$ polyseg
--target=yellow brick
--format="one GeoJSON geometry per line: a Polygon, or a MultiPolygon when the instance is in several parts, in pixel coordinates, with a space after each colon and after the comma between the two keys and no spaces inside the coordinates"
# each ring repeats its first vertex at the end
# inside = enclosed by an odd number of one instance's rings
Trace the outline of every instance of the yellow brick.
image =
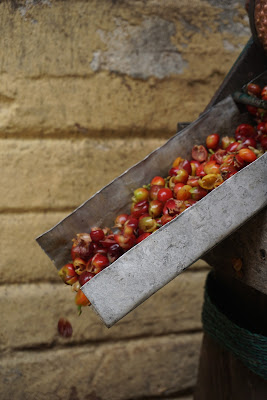
{"type": "Polygon", "coordinates": [[[4,214],[0,214],[0,222],[1,226],[0,235],[0,252],[1,256],[0,261],[0,283],[18,283],[36,281],[55,281],[59,282],[59,278],[57,275],[56,269],[50,260],[35,241],[35,237],[47,230],[67,214],[61,213],[44,213],[4,214]]]}
{"type": "Polygon", "coordinates": [[[54,400],[96,398],[103,400],[120,400],[132,398],[158,397],[162,399],[166,395],[191,388],[195,385],[201,337],[201,333],[191,335],[172,335],[165,337],[143,339],[105,344],[100,344],[72,347],[64,349],[54,349],[46,351],[26,352],[15,353],[1,358],[0,363],[0,398],[18,400],[23,398],[28,400],[45,399],[54,400]]]}
{"type": "Polygon", "coordinates": [[[73,132],[120,131],[142,132],[146,130],[173,133],[178,121],[195,119],[207,104],[250,36],[243,10],[243,4],[232,9],[222,4],[215,7],[207,2],[196,0],[189,3],[168,1],[163,7],[160,1],[139,1],[133,7],[131,2],[120,2],[116,4],[108,1],[95,1],[88,2],[80,1],[48,2],[21,2],[18,6],[8,7],[3,1],[0,5],[1,72],[0,77],[1,92],[0,97],[0,134],[27,135],[44,134],[55,135],[73,132]],[[172,57],[180,57],[185,65],[181,71],[166,67],[172,57]],[[92,63],[96,57],[101,58],[99,68],[93,68],[92,63]],[[155,71],[162,66],[163,75],[158,77],[155,71]],[[152,72],[142,71],[143,67],[152,68],[152,72]],[[163,39],[165,44],[159,48],[163,39]]]}
{"type": "Polygon", "coordinates": [[[110,329],[106,328],[91,308],[87,307],[83,310],[82,315],[78,317],[74,299],[75,295],[70,288],[63,284],[53,284],[49,283],[0,286],[1,331],[0,338],[0,350],[27,347],[37,347],[41,345],[49,346],[56,343],[81,343],[89,341],[110,340],[146,336],[160,335],[201,329],[200,315],[202,306],[203,290],[206,272],[189,272],[181,275],[145,302],[110,329]],[[69,319],[73,327],[73,335],[71,339],[62,339],[57,332],[57,321],[62,317],[69,319]]]}
{"type": "Polygon", "coordinates": [[[6,172],[1,174],[0,181],[1,192],[0,201],[0,210],[9,208],[22,209],[29,209],[33,208],[42,209],[75,208],[86,200],[97,191],[141,159],[166,141],[159,139],[127,138],[123,139],[85,139],[73,141],[69,140],[0,140],[0,167],[6,172]]]}

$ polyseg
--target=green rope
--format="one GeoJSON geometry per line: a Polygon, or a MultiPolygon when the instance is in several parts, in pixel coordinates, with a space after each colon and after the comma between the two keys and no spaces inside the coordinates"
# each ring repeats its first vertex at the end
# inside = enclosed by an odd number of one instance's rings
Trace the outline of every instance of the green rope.
{"type": "Polygon", "coordinates": [[[209,294],[213,279],[211,271],[207,278],[205,289],[204,303],[202,313],[202,319],[204,331],[214,338],[216,341],[229,351],[245,365],[249,369],[258,375],[267,380],[267,337],[262,335],[253,333],[248,330],[243,328],[232,321],[216,307],[209,294]]]}

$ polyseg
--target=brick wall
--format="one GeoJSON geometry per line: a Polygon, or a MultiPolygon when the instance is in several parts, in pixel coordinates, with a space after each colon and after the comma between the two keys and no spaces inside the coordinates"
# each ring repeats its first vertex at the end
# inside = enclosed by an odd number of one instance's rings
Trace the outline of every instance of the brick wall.
{"type": "Polygon", "coordinates": [[[191,1],[129,0],[67,1],[31,0],[26,1],[8,0],[0,3],[0,167],[0,222],[1,271],[0,276],[0,399],[42,400],[81,399],[123,400],[151,398],[191,399],[196,377],[201,338],[200,312],[207,266],[201,260],[109,330],[99,321],[91,309],[86,309],[81,317],[77,317],[71,290],[60,282],[54,267],[35,242],[33,238],[51,227],[107,183],[159,146],[175,133],[177,121],[192,121],[202,111],[221,82],[250,35],[243,2],[211,1],[195,0],[191,1]],[[68,341],[57,335],[57,322],[60,317],[67,317],[73,323],[74,335],[68,341]]]}

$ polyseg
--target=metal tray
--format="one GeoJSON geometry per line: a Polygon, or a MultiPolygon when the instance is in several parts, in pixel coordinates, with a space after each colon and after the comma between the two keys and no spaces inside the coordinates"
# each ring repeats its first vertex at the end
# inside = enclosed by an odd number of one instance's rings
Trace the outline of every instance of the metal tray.
{"type": "MultiPolygon", "coordinates": [[[[108,328],[166,284],[244,223],[267,204],[267,153],[240,171],[194,205],[130,250],[84,285],[82,289],[92,304],[93,308],[108,328]]],[[[59,269],[70,259],[71,240],[78,232],[86,232],[93,226],[112,226],[114,218],[121,211],[127,212],[131,203],[132,191],[137,187],[147,183],[156,175],[166,176],[172,160],[179,156],[189,159],[192,145],[203,143],[207,135],[215,131],[222,135],[233,135],[236,126],[245,120],[246,116],[241,114],[230,96],[206,112],[194,122],[173,137],[164,145],[152,153],[101,190],[53,228],[36,239],[39,244],[59,269]],[[103,214],[103,209],[108,212],[103,214]]]]}

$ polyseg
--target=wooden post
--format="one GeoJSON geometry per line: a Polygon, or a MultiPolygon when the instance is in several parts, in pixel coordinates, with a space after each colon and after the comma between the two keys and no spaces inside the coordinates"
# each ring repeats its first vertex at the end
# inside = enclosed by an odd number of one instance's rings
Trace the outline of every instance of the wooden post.
{"type": "MultiPolygon", "coordinates": [[[[217,246],[204,257],[215,269],[216,285],[216,303],[223,312],[240,326],[253,332],[258,333],[267,337],[267,217],[267,209],[265,208],[234,233],[217,246]],[[236,270],[234,259],[241,259],[241,270],[236,270]]],[[[223,347],[205,332],[203,340],[199,368],[197,387],[195,393],[194,400],[244,400],[248,399],[263,400],[267,399],[267,381],[254,373],[243,364],[230,352],[223,347]]]]}
{"type": "Polygon", "coordinates": [[[197,388],[194,396],[194,400],[266,400],[267,396],[267,381],[252,372],[247,368],[228,351],[223,348],[208,335],[204,333],[199,369],[197,388]]]}

